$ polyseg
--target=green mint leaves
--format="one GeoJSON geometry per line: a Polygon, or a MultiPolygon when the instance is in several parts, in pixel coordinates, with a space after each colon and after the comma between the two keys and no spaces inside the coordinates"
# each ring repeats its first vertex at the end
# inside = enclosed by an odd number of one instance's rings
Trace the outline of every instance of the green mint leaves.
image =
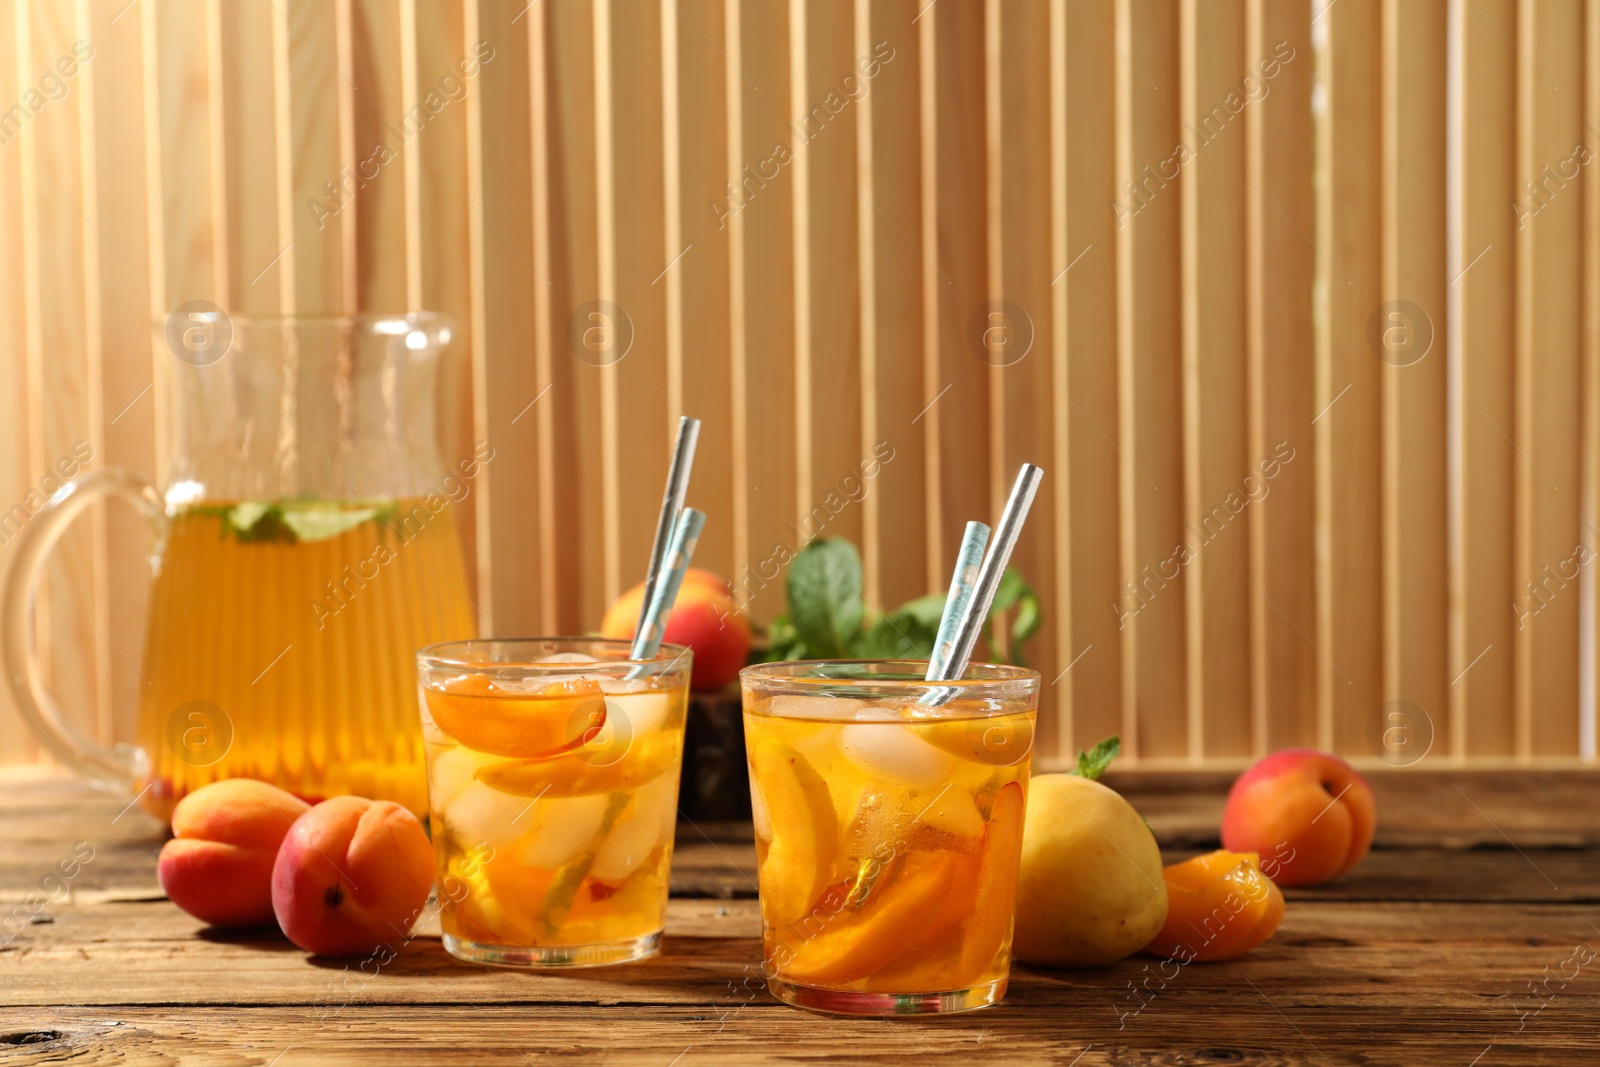
{"type": "Polygon", "coordinates": [[[288,500],[284,501],[246,501],[235,505],[218,507],[202,505],[187,510],[221,515],[224,529],[242,543],[307,543],[333,539],[365,523],[385,521],[396,512],[393,501],[365,501],[288,500]]]}
{"type": "Polygon", "coordinates": [[[802,550],[791,564],[786,579],[791,621],[797,639],[819,659],[850,656],[850,644],[859,633],[863,619],[862,570],[858,550],[848,540],[814,540],[802,550]]]}
{"type": "MultiPolygon", "coordinates": [[[[775,619],[767,630],[771,647],[763,658],[769,661],[833,658],[920,659],[930,656],[946,601],[944,593],[920,597],[879,615],[864,602],[861,558],[854,544],[844,539],[819,539],[809,542],[791,561],[786,578],[788,613],[775,619]]],[[[997,590],[989,621],[989,648],[995,661],[1022,664],[1021,645],[1040,628],[1040,607],[1037,595],[1018,572],[1008,567],[997,590]],[[1013,611],[1010,630],[997,636],[998,618],[1013,611]]]]}
{"type": "Polygon", "coordinates": [[[1120,752],[1120,735],[1112,735],[1087,752],[1079,751],[1076,768],[1068,772],[1092,780],[1098,780],[1107,769],[1120,752]]]}

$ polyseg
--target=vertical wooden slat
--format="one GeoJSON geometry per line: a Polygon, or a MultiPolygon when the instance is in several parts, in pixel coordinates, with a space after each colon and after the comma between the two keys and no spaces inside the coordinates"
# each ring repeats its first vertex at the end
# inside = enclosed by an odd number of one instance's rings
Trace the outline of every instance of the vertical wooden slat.
{"type": "Polygon", "coordinates": [[[919,14],[922,94],[922,227],[916,238],[925,262],[923,277],[925,367],[923,431],[928,441],[926,532],[930,589],[946,585],[965,522],[975,519],[992,522],[1008,486],[990,487],[991,452],[988,369],[969,340],[975,315],[982,321],[988,296],[986,219],[976,208],[986,203],[985,18],[980,4],[929,6],[919,14]]]}
{"type": "MultiPolygon", "coordinates": [[[[1057,562],[1056,491],[1061,482],[1054,478],[1056,386],[1050,340],[1055,333],[1051,288],[1052,230],[1040,221],[1052,218],[1050,175],[1052,163],[1051,98],[1038,88],[1049,83],[1051,48],[1049,7],[1027,0],[988,0],[986,36],[987,117],[989,126],[987,188],[989,298],[984,326],[989,343],[981,348],[989,361],[991,453],[990,488],[998,495],[991,514],[997,514],[1022,462],[1032,462],[1046,468],[1046,477],[1012,561],[1038,591],[1053,589],[1057,562]]],[[[1058,688],[1048,685],[1041,696],[1036,754],[1041,758],[1054,755],[1064,734],[1058,688]]],[[[1028,662],[1047,679],[1056,678],[1057,613],[1048,613],[1039,636],[1028,650],[1028,662]]]]}
{"type": "MultiPolygon", "coordinates": [[[[9,573],[16,535],[26,522],[13,509],[20,506],[28,513],[28,493],[34,489],[29,452],[30,428],[27,349],[28,304],[26,297],[26,270],[22,237],[24,214],[20,152],[15,140],[18,131],[6,124],[0,151],[0,352],[0,438],[0,499],[7,512],[0,516],[0,565],[9,573]]],[[[0,0],[0,84],[8,94],[28,79],[22,72],[33,70],[23,57],[18,35],[18,0],[0,0]]],[[[0,690],[0,763],[34,763],[39,757],[39,747],[20,720],[14,708],[8,686],[0,690]]]]}
{"type": "MultiPolygon", "coordinates": [[[[98,303],[98,336],[91,339],[91,351],[99,349],[101,462],[120,466],[156,482],[154,422],[149,264],[144,163],[145,138],[141,36],[137,18],[119,18],[116,6],[79,0],[78,17],[80,39],[98,42],[94,60],[79,67],[85,99],[83,154],[86,219],[92,233],[86,247],[92,302],[98,303]]],[[[116,740],[132,740],[142,675],[141,660],[150,573],[147,565],[151,535],[145,520],[119,503],[106,508],[104,569],[109,706],[116,740]]]]}
{"type": "MultiPolygon", "coordinates": [[[[208,59],[208,20],[201,2],[160,5],[143,3],[123,17],[140,17],[144,53],[145,147],[150,250],[151,314],[161,316],[191,299],[219,301],[226,298],[223,286],[224,269],[216,257],[216,207],[211,179],[213,150],[208,59]]],[[[157,470],[166,470],[171,447],[167,438],[171,353],[157,344],[153,356],[157,470]]]]}
{"type": "Polygon", "coordinates": [[[1516,635],[1515,749],[1521,757],[1578,753],[1578,590],[1568,575],[1579,540],[1579,474],[1583,196],[1580,186],[1569,178],[1574,147],[1583,139],[1583,37],[1574,31],[1584,15],[1579,1],[1521,4],[1516,35],[1524,61],[1519,68],[1518,183],[1531,182],[1542,209],[1518,231],[1516,381],[1518,411],[1513,435],[1525,461],[1514,466],[1516,491],[1515,571],[1519,592],[1537,597],[1541,609],[1516,635]]]}
{"type": "Polygon", "coordinates": [[[1238,521],[1264,483],[1247,450],[1246,393],[1246,131],[1240,118],[1248,98],[1239,92],[1241,70],[1247,69],[1244,8],[1235,5],[1185,0],[1181,22],[1181,108],[1185,127],[1183,139],[1195,152],[1180,181],[1183,275],[1184,538],[1194,554],[1186,578],[1189,755],[1246,755],[1251,749],[1249,534],[1248,523],[1238,521]]]}
{"type": "Polygon", "coordinates": [[[666,291],[668,387],[672,419],[682,414],[701,419],[701,438],[691,490],[692,504],[707,513],[708,522],[696,553],[696,564],[724,576],[733,574],[733,483],[741,477],[731,464],[732,427],[728,311],[728,241],[709,205],[722,188],[728,170],[727,67],[713,42],[726,40],[723,0],[665,0],[661,7],[666,211],[665,247],[668,262],[677,259],[657,284],[666,291]]]}
{"type": "Polygon", "coordinates": [[[1161,5],[1140,0],[1118,0],[1115,38],[1123,60],[1116,68],[1118,199],[1113,207],[1119,224],[1117,244],[1120,492],[1123,653],[1123,734],[1138,757],[1188,755],[1185,627],[1187,591],[1182,573],[1184,547],[1181,378],[1180,283],[1180,196],[1170,164],[1160,172],[1180,139],[1178,26],[1161,5]]]}
{"type": "Polygon", "coordinates": [[[528,358],[529,340],[537,328],[530,296],[532,285],[545,283],[534,273],[530,146],[526,137],[493,135],[497,130],[531,130],[530,65],[527,29],[510,21],[522,5],[508,0],[468,0],[466,38],[469,48],[481,40],[493,51],[493,59],[480,65],[478,93],[469,94],[468,188],[462,191],[471,207],[472,342],[476,433],[495,448],[495,459],[480,472],[479,607],[494,634],[536,633],[540,619],[538,557],[539,521],[535,427],[525,418],[514,422],[545,386],[536,380],[534,362],[528,358]]]}
{"type": "MultiPolygon", "coordinates": [[[[439,363],[437,413],[441,456],[447,470],[460,476],[460,462],[472,459],[479,438],[473,420],[470,276],[460,265],[469,262],[470,207],[463,194],[467,188],[467,103],[453,102],[431,118],[409,141],[404,140],[401,159],[387,165],[405,168],[405,307],[409,310],[432,310],[446,312],[456,325],[453,341],[439,363]]],[[[401,99],[414,103],[448,74],[460,79],[468,96],[481,93],[481,58],[470,52],[464,37],[465,15],[462,0],[401,0],[401,99]]],[[[482,498],[474,481],[472,498],[454,508],[469,583],[477,572],[477,536],[482,498]]],[[[475,602],[475,584],[461,592],[475,602]]]]}
{"type": "Polygon", "coordinates": [[[644,577],[656,525],[677,418],[669,406],[666,352],[666,292],[659,283],[669,261],[679,250],[666,248],[662,149],[660,8],[631,8],[617,0],[596,7],[596,90],[600,298],[616,303],[631,321],[632,345],[626,355],[602,368],[602,465],[606,490],[607,600],[644,577]]]}
{"type": "Polygon", "coordinates": [[[1367,342],[1368,323],[1383,301],[1381,271],[1381,10],[1377,0],[1345,0],[1322,13],[1328,43],[1318,63],[1325,63],[1326,104],[1320,131],[1319,165],[1326,177],[1314,236],[1318,253],[1318,288],[1324,299],[1318,334],[1315,459],[1317,464],[1318,626],[1313,638],[1318,655],[1318,746],[1347,753],[1368,754],[1365,741],[1368,718],[1379,711],[1382,700],[1382,643],[1381,404],[1379,361],[1367,342]]]}
{"type": "Polygon", "coordinates": [[[860,544],[863,517],[842,486],[859,484],[862,450],[860,371],[858,220],[873,209],[855,188],[858,109],[854,99],[869,85],[854,68],[854,26],[842,7],[790,0],[790,77],[796,157],[791,167],[794,190],[797,475],[796,538],[802,541],[814,536],[843,537],[860,544]]]}
{"type": "Polygon", "coordinates": [[[221,131],[218,168],[223,176],[218,214],[226,286],[221,303],[230,310],[249,315],[268,315],[278,312],[282,295],[277,267],[287,239],[280,240],[277,189],[277,139],[267,133],[275,128],[276,71],[273,40],[274,10],[269,4],[210,2],[209,17],[216,40],[214,54],[220,95],[221,131]]]}
{"type": "MultiPolygon", "coordinates": [[[[1600,545],[1600,458],[1600,168],[1589,166],[1584,171],[1583,189],[1584,203],[1583,230],[1584,256],[1583,296],[1584,460],[1586,466],[1584,527],[1579,540],[1596,550],[1600,545]]],[[[1595,623],[1600,604],[1600,568],[1589,566],[1582,591],[1586,601],[1587,643],[1579,652],[1584,664],[1580,691],[1579,752],[1586,760],[1595,761],[1597,753],[1597,687],[1600,683],[1600,626],[1595,623]]],[[[1587,0],[1584,11],[1585,142],[1595,149],[1598,138],[1587,136],[1600,129],[1600,0],[1587,0]]]]}
{"type": "Polygon", "coordinates": [[[868,598],[887,608],[930,590],[926,539],[907,527],[927,513],[923,472],[928,441],[915,421],[925,404],[920,389],[924,346],[921,289],[924,261],[904,235],[917,233],[921,217],[919,95],[920,85],[920,38],[914,20],[921,4],[906,0],[884,3],[856,0],[854,57],[867,62],[868,94],[858,103],[856,184],[862,201],[857,226],[860,262],[862,458],[870,457],[866,493],[862,503],[862,548],[868,598]]]}
{"type": "Polygon", "coordinates": [[[793,158],[794,136],[790,129],[788,22],[786,7],[754,0],[728,0],[727,20],[729,164],[727,182],[716,198],[728,226],[731,316],[734,467],[741,477],[734,482],[736,589],[744,606],[762,624],[783,611],[782,572],[788,554],[797,549],[792,522],[796,492],[794,390],[793,178],[786,165],[767,162],[793,158]]]}
{"type": "Polygon", "coordinates": [[[1251,507],[1251,581],[1252,739],[1256,752],[1316,744],[1316,652],[1307,638],[1316,631],[1314,567],[1313,357],[1312,290],[1317,254],[1305,237],[1315,231],[1312,179],[1312,89],[1314,65],[1309,8],[1251,0],[1247,52],[1252,76],[1267,94],[1246,109],[1248,179],[1253,188],[1246,188],[1250,439],[1247,454],[1270,492],[1251,507]]]}
{"type": "Polygon", "coordinates": [[[279,233],[288,247],[277,266],[282,309],[303,314],[334,313],[351,306],[345,231],[354,224],[351,205],[359,195],[341,143],[341,97],[352,91],[349,72],[338,67],[338,7],[315,0],[287,0],[277,8],[273,26],[276,75],[276,148],[279,233]]]}
{"type": "MultiPolygon", "coordinates": [[[[406,170],[395,157],[411,148],[404,139],[405,125],[393,126],[409,103],[403,95],[401,52],[401,0],[350,0],[349,34],[343,42],[350,83],[347,94],[351,102],[351,127],[345,131],[345,155],[358,187],[349,230],[356,263],[346,269],[355,279],[352,310],[393,313],[405,309],[407,280],[406,170]]],[[[417,133],[425,136],[433,115],[458,107],[468,83],[453,69],[417,87],[430,118],[417,133]]]]}
{"type": "Polygon", "coordinates": [[[1380,372],[1383,432],[1384,698],[1410,701],[1430,716],[1440,751],[1450,750],[1446,665],[1447,624],[1446,543],[1445,456],[1446,286],[1445,226],[1446,32],[1444,7],[1388,1],[1384,8],[1383,243],[1383,291],[1385,301],[1402,300],[1415,307],[1413,329],[1432,334],[1425,355],[1420,333],[1401,356],[1385,360],[1380,372]]]}
{"type": "Polygon", "coordinates": [[[1053,686],[1062,689],[1064,756],[1119,731],[1122,717],[1122,645],[1117,609],[1122,600],[1119,578],[1119,477],[1124,461],[1118,452],[1117,221],[1106,205],[1117,199],[1116,112],[1102,103],[1116,98],[1117,67],[1124,62],[1114,50],[1115,12],[1113,0],[1056,0],[1053,17],[1053,214],[1055,233],[1051,266],[1053,364],[1055,375],[1058,554],[1055,613],[1062,618],[1053,686]]]}
{"type": "MultiPolygon", "coordinates": [[[[29,88],[37,88],[40,78],[53,74],[65,91],[25,121],[19,135],[24,220],[22,230],[26,280],[28,385],[31,415],[31,467],[49,480],[40,483],[46,494],[61,483],[55,468],[58,459],[73,457],[73,444],[82,440],[103,451],[99,425],[98,337],[100,310],[87,273],[87,243],[95,238],[84,217],[85,189],[81,167],[82,125],[87,99],[83,84],[69,82],[51,69],[62,55],[82,59],[71,50],[78,38],[75,5],[69,0],[20,5],[17,25],[18,67],[29,88]]],[[[103,600],[104,533],[103,515],[67,530],[46,568],[39,601],[50,606],[37,617],[47,675],[63,714],[88,733],[107,740],[111,726],[108,682],[110,650],[96,634],[106,631],[103,600]]]]}
{"type": "Polygon", "coordinates": [[[538,120],[543,140],[540,185],[547,205],[541,239],[548,241],[547,285],[552,313],[546,326],[551,350],[550,391],[529,414],[552,441],[551,459],[560,475],[551,487],[555,510],[548,527],[563,565],[544,579],[558,584],[561,631],[594,629],[607,604],[602,451],[596,438],[601,421],[601,369],[577,357],[595,358],[587,349],[572,347],[572,333],[589,325],[587,315],[598,296],[594,12],[591,5],[538,4],[522,17],[539,19],[544,43],[543,116],[538,120]]]}
{"type": "Polygon", "coordinates": [[[1513,488],[1515,467],[1521,463],[1509,436],[1515,423],[1513,364],[1518,211],[1506,205],[1524,205],[1516,190],[1516,130],[1517,56],[1495,27],[1515,27],[1515,0],[1457,0],[1450,15],[1456,36],[1454,143],[1454,249],[1447,292],[1451,422],[1457,490],[1451,549],[1454,634],[1448,671],[1452,756],[1509,755],[1514,751],[1512,672],[1516,629],[1530,621],[1532,607],[1516,584],[1513,552],[1513,488]]]}

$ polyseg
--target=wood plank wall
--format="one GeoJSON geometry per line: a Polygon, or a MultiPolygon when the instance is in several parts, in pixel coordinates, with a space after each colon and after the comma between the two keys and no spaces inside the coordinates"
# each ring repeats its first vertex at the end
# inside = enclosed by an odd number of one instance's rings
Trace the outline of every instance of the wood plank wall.
{"type": "MultiPolygon", "coordinates": [[[[213,298],[237,313],[440,308],[461,326],[438,392],[445,460],[488,440],[497,450],[459,518],[485,631],[583,631],[642,570],[677,415],[705,420],[692,497],[711,517],[700,562],[733,578],[759,621],[782,610],[780,561],[813,533],[861,544],[869,602],[882,609],[943,585],[963,522],[996,515],[1021,461],[1049,474],[1015,560],[1044,597],[1046,625],[1030,652],[1045,678],[1041,754],[1053,761],[1116,730],[1144,764],[1229,762],[1297,743],[1378,759],[1383,729],[1410,729],[1409,758],[1564,762],[1594,757],[1595,566],[1600,420],[1600,170],[1600,7],[1596,0],[1308,0],[282,0],[0,0],[0,507],[26,503],[75,445],[154,479],[166,464],[164,364],[148,322],[186,299],[213,298]],[[574,319],[631,336],[627,355],[573,351],[574,319]],[[344,185],[383,143],[392,156],[352,194],[344,185]]],[[[68,711],[99,737],[130,736],[146,595],[141,533],[133,516],[112,508],[70,532],[38,608],[45,656],[68,711]]],[[[5,706],[0,763],[43,758],[5,706]]]]}

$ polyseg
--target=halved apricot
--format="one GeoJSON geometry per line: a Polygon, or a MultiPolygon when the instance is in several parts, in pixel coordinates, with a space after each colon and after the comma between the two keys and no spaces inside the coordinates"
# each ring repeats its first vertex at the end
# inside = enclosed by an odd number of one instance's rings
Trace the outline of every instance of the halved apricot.
{"type": "Polygon", "coordinates": [[[508,692],[483,675],[470,675],[452,682],[446,690],[424,689],[425,699],[434,723],[457,742],[482,753],[513,758],[550,758],[581,746],[601,731],[606,722],[606,705],[598,682],[593,679],[557,680],[536,693],[508,692]]]}
{"type": "Polygon", "coordinates": [[[1256,947],[1271,937],[1281,923],[1285,906],[1281,890],[1261,871],[1258,854],[1219,850],[1164,868],[1169,903],[1165,925],[1144,951],[1183,962],[1208,962],[1234,958],[1256,947]]]}

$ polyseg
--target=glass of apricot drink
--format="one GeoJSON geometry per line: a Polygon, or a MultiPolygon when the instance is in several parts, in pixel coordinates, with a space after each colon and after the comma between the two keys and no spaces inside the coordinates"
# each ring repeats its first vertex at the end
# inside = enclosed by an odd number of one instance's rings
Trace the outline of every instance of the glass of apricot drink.
{"type": "Polygon", "coordinates": [[[441,926],[445,948],[456,957],[478,963],[533,967],[594,966],[644,958],[657,952],[664,923],[692,655],[680,646],[663,645],[653,660],[629,660],[629,642],[576,638],[461,641],[431,646],[417,656],[441,926]]]}
{"type": "Polygon", "coordinates": [[[960,681],[924,682],[925,661],[780,662],[747,668],[741,674],[763,930],[764,974],[769,990],[785,1003],[858,1016],[962,1011],[997,1003],[1004,995],[1009,975],[1014,904],[1039,686],[1039,674],[1025,668],[974,664],[960,681]]]}

